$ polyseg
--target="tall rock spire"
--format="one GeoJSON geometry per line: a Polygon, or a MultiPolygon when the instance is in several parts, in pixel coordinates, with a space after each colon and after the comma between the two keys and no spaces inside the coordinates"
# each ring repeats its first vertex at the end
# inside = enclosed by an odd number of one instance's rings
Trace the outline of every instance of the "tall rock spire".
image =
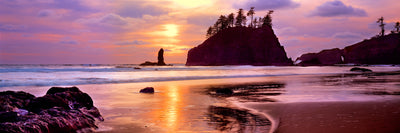
{"type": "Polygon", "coordinates": [[[158,61],[157,65],[161,66],[162,65],[166,65],[164,61],[164,57],[163,56],[164,52],[163,48],[161,48],[158,53],[158,61]]]}

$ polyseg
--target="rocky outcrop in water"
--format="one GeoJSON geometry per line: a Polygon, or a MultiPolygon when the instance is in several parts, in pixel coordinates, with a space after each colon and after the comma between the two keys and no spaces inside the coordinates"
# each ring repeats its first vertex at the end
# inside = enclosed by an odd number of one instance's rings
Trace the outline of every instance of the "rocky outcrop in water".
{"type": "Polygon", "coordinates": [[[158,53],[158,60],[157,62],[153,62],[147,61],[144,63],[140,64],[140,66],[163,66],[167,65],[164,61],[164,55],[163,57],[164,53],[164,50],[161,48],[158,53]]]}
{"type": "Polygon", "coordinates": [[[62,87],[51,87],[43,97],[36,97],[28,93],[20,91],[19,92],[9,91],[0,92],[0,132],[30,132],[34,133],[49,132],[88,132],[93,131],[97,127],[95,123],[96,120],[102,121],[104,120],[100,114],[99,110],[93,106],[93,102],[91,98],[88,94],[81,91],[76,87],[60,88],[62,87]]]}
{"type": "Polygon", "coordinates": [[[201,44],[189,50],[186,65],[191,66],[205,66],[228,65],[279,65],[277,66],[286,65],[292,65],[292,61],[288,58],[284,49],[280,44],[278,40],[271,27],[265,26],[260,28],[240,27],[234,27],[225,29],[220,31],[216,34],[209,38],[201,44]]]}
{"type": "Polygon", "coordinates": [[[365,40],[350,46],[345,47],[344,49],[340,49],[336,48],[337,49],[324,50],[318,53],[311,53],[305,54],[300,57],[296,59],[296,64],[305,66],[316,65],[320,66],[324,65],[347,64],[353,64],[360,65],[367,64],[365,65],[376,64],[400,64],[400,33],[396,33],[380,37],[375,37],[369,40],[365,40]]]}
{"type": "Polygon", "coordinates": [[[297,63],[297,65],[306,66],[324,66],[338,64],[342,64],[343,62],[342,58],[343,56],[343,51],[337,48],[332,49],[324,50],[318,53],[309,53],[301,55],[301,57],[297,58],[295,63],[297,63]]]}

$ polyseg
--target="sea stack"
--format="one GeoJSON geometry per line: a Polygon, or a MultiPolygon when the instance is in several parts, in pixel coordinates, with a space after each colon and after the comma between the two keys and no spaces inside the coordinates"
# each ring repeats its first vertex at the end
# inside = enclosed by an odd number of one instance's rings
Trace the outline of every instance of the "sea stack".
{"type": "Polygon", "coordinates": [[[288,58],[284,49],[280,44],[276,36],[273,31],[272,27],[268,26],[264,26],[259,28],[245,27],[239,26],[241,27],[231,27],[220,31],[216,34],[212,36],[205,41],[201,44],[189,50],[186,65],[191,66],[208,66],[231,65],[273,65],[277,66],[292,65],[292,61],[288,58]]]}
{"type": "Polygon", "coordinates": [[[163,56],[164,52],[163,48],[161,48],[158,53],[158,61],[156,62],[147,61],[139,65],[142,66],[164,66],[168,65],[164,62],[164,58],[163,56]]]}
{"type": "Polygon", "coordinates": [[[166,65],[164,61],[164,57],[163,56],[164,52],[163,48],[161,48],[158,53],[158,61],[157,65],[160,66],[166,65]]]}

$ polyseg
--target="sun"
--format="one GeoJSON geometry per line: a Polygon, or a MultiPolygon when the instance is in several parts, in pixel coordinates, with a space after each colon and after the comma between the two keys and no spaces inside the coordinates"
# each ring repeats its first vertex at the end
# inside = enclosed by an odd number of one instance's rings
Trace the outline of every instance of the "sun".
{"type": "Polygon", "coordinates": [[[170,37],[174,37],[178,36],[179,32],[179,26],[175,24],[166,24],[164,25],[163,26],[164,30],[163,33],[165,36],[170,37]]]}

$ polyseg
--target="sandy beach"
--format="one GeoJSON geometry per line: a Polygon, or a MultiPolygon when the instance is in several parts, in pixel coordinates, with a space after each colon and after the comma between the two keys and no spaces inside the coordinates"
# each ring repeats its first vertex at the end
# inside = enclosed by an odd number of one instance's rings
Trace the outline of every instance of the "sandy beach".
{"type": "Polygon", "coordinates": [[[356,102],[318,102],[296,103],[256,103],[242,104],[241,106],[264,113],[270,118],[272,118],[276,125],[274,132],[279,133],[292,133],[297,132],[318,133],[322,132],[329,133],[335,133],[339,132],[346,133],[396,133],[400,131],[400,127],[398,126],[400,123],[400,99],[395,99],[391,100],[374,101],[356,102]]]}
{"type": "MultiPolygon", "coordinates": [[[[399,132],[400,118],[399,76],[398,72],[387,72],[383,73],[355,73],[286,75],[280,76],[256,77],[243,77],[189,80],[124,83],[90,84],[76,86],[91,96],[95,106],[100,110],[105,122],[97,122],[98,128],[96,132],[106,133],[135,132],[264,132],[292,133],[297,132],[306,132],[310,133],[325,132],[333,133],[338,132],[365,133],[385,132],[389,133],[399,132]],[[146,87],[155,87],[155,94],[139,94],[139,90],[146,87]]],[[[52,86],[16,86],[14,87],[3,87],[2,90],[25,91],[40,97],[52,86]]]]}
{"type": "MultiPolygon", "coordinates": [[[[336,80],[334,75],[328,76],[297,76],[252,78],[244,78],[197,80],[161,82],[126,84],[115,84],[109,87],[103,85],[91,92],[97,104],[105,117],[106,121],[100,124],[99,132],[128,132],[132,131],[143,132],[269,132],[287,133],[302,132],[316,133],[321,132],[376,133],[380,132],[391,133],[400,132],[400,98],[391,91],[398,89],[397,75],[389,75],[365,77],[349,76],[342,76],[340,80],[336,80]],[[209,94],[214,88],[235,88],[236,86],[247,87],[246,91],[234,90],[234,95],[230,96],[209,94]],[[352,84],[353,89],[343,89],[344,85],[340,86],[335,85],[332,80],[336,82],[351,81],[355,81],[370,80],[361,86],[352,84]],[[153,95],[136,93],[142,88],[153,85],[158,91],[153,95]],[[106,101],[102,95],[107,94],[105,88],[124,88],[111,91],[113,97],[108,97],[106,101]],[[365,85],[372,88],[384,86],[385,90],[379,89],[380,92],[387,91],[387,94],[378,92],[367,88],[356,90],[365,85]],[[329,85],[325,82],[316,82],[309,84],[315,79],[328,80],[326,77],[329,77],[329,85]],[[311,88],[321,88],[330,89],[327,93],[324,89],[317,91],[311,88]],[[302,92],[297,92],[303,90],[314,99],[310,99],[302,92]],[[253,88],[258,88],[254,91],[247,91],[253,88]],[[310,88],[313,92],[303,89],[310,88]],[[282,86],[276,84],[282,82],[282,86]]],[[[80,86],[84,88],[94,88],[94,86],[80,86]]]]}

